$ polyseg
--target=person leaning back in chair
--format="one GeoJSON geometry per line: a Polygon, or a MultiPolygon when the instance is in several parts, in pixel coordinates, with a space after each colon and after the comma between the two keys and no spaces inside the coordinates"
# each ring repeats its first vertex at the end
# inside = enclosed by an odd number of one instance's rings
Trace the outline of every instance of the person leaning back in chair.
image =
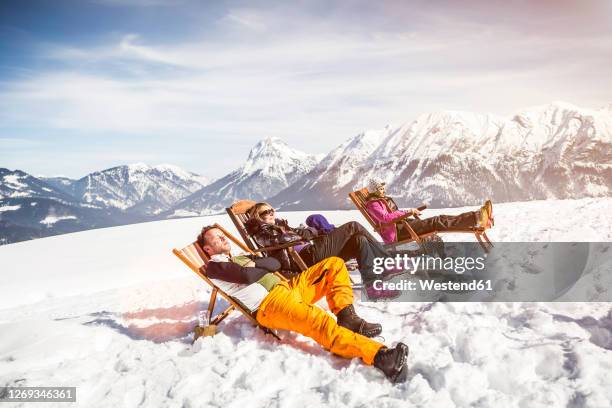
{"type": "MultiPolygon", "coordinates": [[[[379,275],[373,273],[375,258],[383,258],[395,256],[384,249],[376,239],[358,222],[349,222],[335,228],[327,234],[320,236],[314,228],[291,228],[285,220],[275,218],[275,210],[267,203],[261,202],[256,204],[249,210],[250,218],[245,225],[248,232],[261,247],[278,245],[294,241],[310,241],[293,247],[309,267],[328,257],[336,256],[345,260],[356,259],[368,299],[391,299],[399,296],[400,292],[396,290],[384,289],[376,289],[373,284],[374,280],[381,279],[386,280],[404,272],[398,270],[390,269],[379,275]]],[[[268,254],[279,259],[283,268],[295,269],[286,250],[281,250],[268,254]]]]}
{"type": "Polygon", "coordinates": [[[442,215],[421,219],[407,217],[422,214],[418,209],[412,208],[405,211],[399,210],[392,198],[387,196],[385,192],[385,183],[376,179],[371,179],[368,184],[368,190],[369,194],[366,199],[366,209],[369,215],[379,224],[390,224],[385,228],[381,228],[380,234],[386,244],[411,238],[410,234],[403,223],[392,225],[396,221],[404,219],[417,235],[421,235],[433,232],[449,232],[476,227],[489,228],[493,225],[492,204],[490,200],[486,201],[479,211],[471,211],[456,215],[442,215]]]}
{"type": "Polygon", "coordinates": [[[290,280],[282,280],[275,272],[280,269],[280,263],[274,258],[249,258],[245,256],[231,257],[230,244],[222,230],[213,226],[205,226],[197,238],[197,243],[210,258],[206,275],[229,295],[235,298],[255,314],[256,321],[266,328],[294,331],[311,338],[331,352],[345,358],[359,357],[368,365],[373,365],[380,370],[393,382],[404,382],[407,377],[407,366],[408,346],[400,342],[392,349],[370,338],[379,335],[383,329],[381,325],[367,322],[356,314],[353,304],[353,294],[347,269],[342,259],[335,257],[326,258],[290,280]],[[337,317],[337,321],[328,313],[315,304],[325,296],[329,308],[337,317]]]}

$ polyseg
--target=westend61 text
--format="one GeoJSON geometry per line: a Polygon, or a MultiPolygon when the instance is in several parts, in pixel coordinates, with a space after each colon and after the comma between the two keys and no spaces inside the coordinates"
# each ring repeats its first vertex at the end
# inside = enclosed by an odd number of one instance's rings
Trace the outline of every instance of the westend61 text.
{"type": "Polygon", "coordinates": [[[463,282],[454,282],[450,281],[444,282],[440,282],[429,279],[415,281],[403,280],[397,282],[376,280],[372,283],[375,290],[389,290],[412,291],[420,290],[423,291],[464,291],[468,292],[479,291],[493,291],[491,280],[475,280],[463,282]]]}
{"type": "Polygon", "coordinates": [[[380,257],[374,258],[374,265],[373,272],[376,274],[382,274],[386,269],[394,268],[408,271],[412,274],[415,274],[417,270],[442,270],[453,271],[458,274],[462,274],[467,271],[472,271],[476,270],[481,271],[485,269],[485,257],[448,257],[444,258],[427,256],[423,255],[419,256],[409,256],[405,254],[402,255],[398,254],[394,257],[380,257]]]}

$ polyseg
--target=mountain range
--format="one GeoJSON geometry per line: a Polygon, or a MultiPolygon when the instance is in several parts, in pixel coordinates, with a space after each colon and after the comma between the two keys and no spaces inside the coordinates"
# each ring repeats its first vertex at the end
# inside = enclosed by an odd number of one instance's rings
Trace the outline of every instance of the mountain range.
{"type": "Polygon", "coordinates": [[[394,197],[400,206],[416,206],[423,202],[433,207],[449,207],[479,204],[489,197],[495,202],[519,201],[556,198],[561,199],[603,196],[610,196],[612,192],[612,106],[596,110],[585,109],[563,102],[555,103],[523,110],[508,118],[488,114],[448,111],[425,114],[399,127],[362,133],[346,141],[327,155],[311,172],[269,200],[273,205],[286,209],[337,209],[352,208],[347,196],[348,192],[367,185],[369,179],[374,178],[387,182],[387,194],[394,197]]]}
{"type": "Polygon", "coordinates": [[[208,184],[208,180],[204,177],[184,170],[176,166],[164,164],[152,167],[142,163],[137,163],[115,167],[92,173],[78,180],[71,180],[63,177],[43,178],[47,183],[68,194],[82,202],[105,207],[115,208],[144,215],[156,215],[168,209],[178,201],[208,184]]]}
{"type": "Polygon", "coordinates": [[[279,138],[265,138],[252,148],[242,166],[215,180],[169,165],[150,166],[140,163],[115,167],[89,174],[78,180],[61,177],[36,177],[19,170],[0,169],[0,244],[79,230],[151,220],[218,213],[237,199],[266,200],[278,208],[289,210],[323,210],[352,208],[347,196],[348,192],[365,186],[371,177],[385,181],[388,193],[402,206],[416,206],[424,202],[433,207],[477,205],[487,198],[497,202],[608,196],[612,195],[612,105],[598,110],[585,109],[563,102],[554,103],[522,110],[508,118],[490,114],[450,111],[426,113],[400,126],[366,131],[348,139],[322,157],[294,150],[279,138]]]}
{"type": "Polygon", "coordinates": [[[141,222],[159,218],[158,214],[168,209],[179,200],[207,184],[207,179],[199,175],[185,171],[175,166],[163,165],[151,167],[141,163],[120,166],[92,173],[76,181],[65,177],[35,177],[22,171],[0,168],[0,244],[88,229],[141,222]]]}
{"type": "Polygon", "coordinates": [[[251,150],[246,161],[242,166],[181,200],[164,214],[168,217],[203,215],[218,213],[235,201],[241,199],[264,200],[278,193],[291,185],[304,176],[314,168],[318,161],[316,156],[307,154],[291,148],[283,141],[277,138],[266,138],[255,145],[251,150]]]}

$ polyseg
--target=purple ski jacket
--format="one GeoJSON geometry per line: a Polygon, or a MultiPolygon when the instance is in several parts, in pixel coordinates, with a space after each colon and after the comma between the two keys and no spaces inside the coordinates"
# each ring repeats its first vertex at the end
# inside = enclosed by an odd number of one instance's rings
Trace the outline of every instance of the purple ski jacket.
{"type": "MultiPolygon", "coordinates": [[[[371,199],[366,204],[366,210],[376,223],[381,224],[390,223],[407,214],[407,212],[399,210],[393,211],[390,209],[385,199],[379,198],[381,199],[371,199]]],[[[389,225],[380,229],[379,234],[385,243],[389,243],[396,242],[397,238],[396,225],[389,225]]]]}

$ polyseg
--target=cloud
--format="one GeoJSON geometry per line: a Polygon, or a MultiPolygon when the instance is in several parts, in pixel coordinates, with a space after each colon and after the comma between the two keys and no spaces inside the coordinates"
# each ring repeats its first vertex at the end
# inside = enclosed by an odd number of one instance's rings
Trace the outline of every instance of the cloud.
{"type": "MultiPolygon", "coordinates": [[[[612,30],[569,36],[526,28],[518,13],[511,9],[507,21],[490,21],[491,12],[500,13],[499,9],[489,10],[488,14],[464,11],[461,18],[450,12],[432,12],[431,6],[407,8],[393,3],[382,3],[380,12],[370,12],[366,4],[360,13],[338,6],[327,11],[308,12],[277,5],[256,9],[243,7],[227,9],[203,31],[168,44],[146,32],[101,38],[95,45],[56,44],[46,48],[44,55],[50,66],[22,79],[0,85],[0,129],[20,127],[76,131],[85,139],[113,132],[144,140],[153,135],[168,138],[169,143],[179,136],[188,150],[223,139],[230,151],[234,143],[243,143],[245,148],[264,136],[279,136],[301,149],[326,151],[348,137],[367,128],[408,121],[429,110],[456,109],[509,113],[517,108],[564,98],[578,104],[601,104],[608,101],[612,78],[608,68],[612,63],[612,30]]],[[[554,26],[546,19],[546,27],[554,26]]]]}
{"type": "Polygon", "coordinates": [[[265,31],[268,27],[258,13],[251,10],[245,9],[239,9],[237,10],[232,10],[224,17],[222,21],[226,21],[232,24],[236,24],[247,29],[259,32],[265,31]]]}
{"type": "Polygon", "coordinates": [[[28,149],[34,147],[41,146],[42,144],[40,141],[23,138],[11,137],[0,137],[0,149],[28,149]]]}

